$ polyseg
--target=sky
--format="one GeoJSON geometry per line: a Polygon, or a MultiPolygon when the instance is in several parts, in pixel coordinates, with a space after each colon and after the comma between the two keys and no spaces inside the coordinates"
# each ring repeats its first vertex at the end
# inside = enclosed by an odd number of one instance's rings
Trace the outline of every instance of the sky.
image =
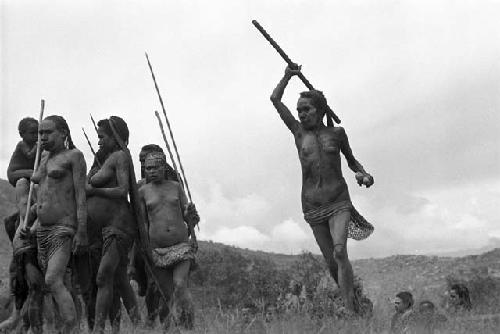
{"type": "MultiPolygon", "coordinates": [[[[149,54],[195,202],[201,217],[199,238],[254,249],[292,254],[308,251],[319,253],[309,226],[303,220],[300,203],[301,171],[293,138],[276,113],[268,97],[283,74],[286,64],[250,23],[254,18],[260,22],[296,63],[302,64],[302,71],[317,89],[322,89],[347,132],[354,155],[374,177],[375,185],[369,189],[358,187],[344,159],[343,170],[355,208],[376,227],[374,234],[364,241],[348,241],[350,258],[380,257],[395,254],[417,254],[440,253],[500,245],[500,130],[500,1],[323,1],[319,0],[263,1],[45,1],[1,0],[0,13],[1,68],[0,177],[5,179],[8,162],[19,137],[16,124],[25,116],[38,117],[41,98],[46,100],[45,115],[61,115],[68,121],[74,142],[91,164],[92,156],[81,130],[83,126],[97,149],[97,140],[88,114],[99,120],[116,114],[127,121],[131,134],[129,145],[139,171],[138,155],[141,145],[155,143],[165,146],[153,111],[161,109],[143,52],[149,54]]],[[[296,77],[289,84],[283,100],[294,112],[298,93],[306,89],[296,77]]]]}

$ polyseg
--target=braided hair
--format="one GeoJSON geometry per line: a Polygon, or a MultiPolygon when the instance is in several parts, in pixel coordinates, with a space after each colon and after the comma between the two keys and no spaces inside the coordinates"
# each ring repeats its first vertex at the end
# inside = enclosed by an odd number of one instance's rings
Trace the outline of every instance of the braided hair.
{"type": "Polygon", "coordinates": [[[68,149],[75,149],[76,147],[73,142],[71,136],[69,127],[65,119],[61,116],[56,115],[53,115],[46,117],[45,120],[49,120],[53,122],[54,123],[57,130],[65,134],[66,136],[66,142],[65,144],[68,149]]]}

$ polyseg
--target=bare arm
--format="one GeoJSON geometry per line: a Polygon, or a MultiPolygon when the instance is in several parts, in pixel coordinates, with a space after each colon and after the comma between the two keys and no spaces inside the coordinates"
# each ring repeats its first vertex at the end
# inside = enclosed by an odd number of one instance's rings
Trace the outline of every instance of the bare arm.
{"type": "MultiPolygon", "coordinates": [[[[124,152],[120,151],[113,154],[116,154],[116,156],[107,159],[114,159],[116,177],[117,181],[117,186],[112,188],[101,188],[89,187],[87,184],[87,194],[101,196],[111,198],[123,199],[127,199],[129,191],[129,161],[124,152]]],[[[97,184],[101,180],[95,180],[99,177],[98,173],[91,178],[91,184],[97,184]]]]}
{"type": "Polygon", "coordinates": [[[288,83],[292,76],[299,72],[297,71],[293,71],[288,66],[283,77],[279,82],[275,89],[274,89],[270,98],[274,106],[278,112],[281,118],[287,127],[294,133],[297,128],[299,123],[294,117],[288,108],[281,100],[283,96],[286,87],[288,83]]]}
{"type": "Polygon", "coordinates": [[[359,185],[364,184],[368,187],[374,183],[373,178],[370,174],[366,172],[361,164],[354,156],[350,147],[347,135],[344,129],[338,126],[335,131],[339,131],[341,139],[341,151],[344,155],[348,163],[349,168],[354,172],[357,173],[357,177],[359,185]],[[365,176],[368,180],[365,182],[364,180],[365,176]]]}
{"type": "Polygon", "coordinates": [[[75,152],[72,158],[72,168],[73,182],[76,206],[77,220],[77,231],[76,233],[80,240],[78,240],[80,246],[87,246],[88,242],[87,237],[87,209],[85,188],[86,180],[86,163],[83,154],[79,151],[75,150],[75,152]]]}

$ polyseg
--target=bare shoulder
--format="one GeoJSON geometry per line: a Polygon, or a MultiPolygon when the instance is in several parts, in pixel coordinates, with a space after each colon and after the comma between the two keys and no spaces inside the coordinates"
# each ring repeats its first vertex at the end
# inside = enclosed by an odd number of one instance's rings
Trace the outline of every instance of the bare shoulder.
{"type": "MultiPolygon", "coordinates": [[[[141,184],[137,186],[139,186],[138,191],[140,196],[143,197],[150,188],[151,187],[150,184],[144,182],[141,184]]],[[[144,180],[140,180],[139,182],[142,181],[144,180]]]]}
{"type": "Polygon", "coordinates": [[[26,143],[22,140],[18,142],[16,146],[15,150],[19,151],[20,150],[27,149],[28,147],[26,143]]]}
{"type": "Polygon", "coordinates": [[[340,126],[337,126],[329,128],[332,129],[333,133],[337,134],[338,135],[345,135],[346,133],[344,128],[340,126]]]}
{"type": "Polygon", "coordinates": [[[68,156],[72,159],[83,159],[84,157],[82,152],[76,148],[75,148],[68,150],[68,156]]]}
{"type": "Polygon", "coordinates": [[[119,150],[112,153],[111,154],[108,158],[111,161],[115,164],[120,165],[128,165],[129,161],[127,154],[122,150],[119,150]]]}

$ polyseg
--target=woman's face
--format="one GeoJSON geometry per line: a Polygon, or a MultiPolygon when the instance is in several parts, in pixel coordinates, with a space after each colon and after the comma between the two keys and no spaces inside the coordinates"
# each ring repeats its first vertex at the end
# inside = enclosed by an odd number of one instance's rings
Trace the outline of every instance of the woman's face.
{"type": "Polygon", "coordinates": [[[165,167],[163,163],[158,159],[150,158],[146,158],[145,163],[145,170],[146,180],[148,180],[148,182],[158,183],[163,181],[165,177],[165,167]]]}
{"type": "Polygon", "coordinates": [[[106,132],[104,130],[101,126],[97,130],[99,140],[98,143],[100,149],[106,152],[110,152],[115,148],[116,144],[116,143],[115,139],[106,132]]]}
{"type": "Polygon", "coordinates": [[[41,122],[39,132],[41,139],[41,148],[47,151],[52,152],[57,151],[64,148],[64,142],[66,138],[67,134],[56,129],[56,124],[51,120],[46,119],[41,122]]]}

